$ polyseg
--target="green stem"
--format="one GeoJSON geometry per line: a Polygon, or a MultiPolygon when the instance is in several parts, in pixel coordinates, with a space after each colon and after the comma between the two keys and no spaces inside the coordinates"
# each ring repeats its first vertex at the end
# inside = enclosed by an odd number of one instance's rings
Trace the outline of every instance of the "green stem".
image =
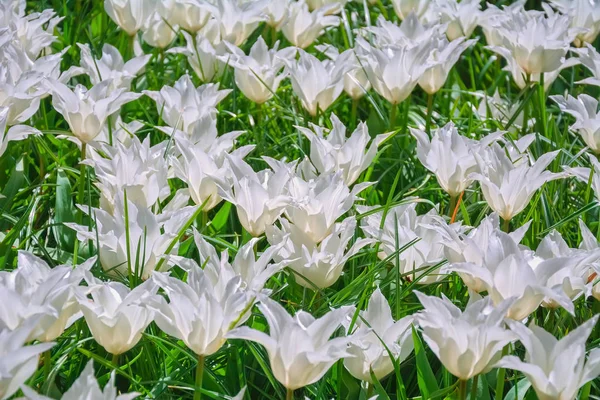
{"type": "Polygon", "coordinates": [[[540,125],[541,129],[541,133],[543,137],[547,137],[547,123],[546,102],[544,78],[543,72],[540,76],[540,81],[538,86],[539,96],[540,125]]]}
{"type": "Polygon", "coordinates": [[[358,107],[359,100],[357,99],[353,99],[352,102],[351,114],[350,119],[350,124],[348,125],[355,127],[359,124],[356,122],[358,107]]]}
{"type": "Polygon", "coordinates": [[[201,392],[203,381],[204,370],[205,358],[203,355],[198,355],[198,361],[196,371],[195,381],[194,400],[200,400],[202,397],[202,392],[201,392]]]}
{"type": "Polygon", "coordinates": [[[286,400],[293,400],[294,396],[294,390],[292,389],[287,389],[286,396],[286,400]]]}
{"type": "Polygon", "coordinates": [[[510,220],[504,220],[503,218],[502,230],[506,233],[510,233],[510,220]]]}
{"type": "Polygon", "coordinates": [[[458,399],[461,400],[466,400],[467,388],[467,380],[460,380],[459,383],[459,394],[458,399]]]}
{"type": "MultiPolygon", "coordinates": [[[[80,166],[80,172],[78,185],[77,202],[79,205],[83,205],[84,199],[85,186],[86,174],[86,165],[82,163],[86,159],[87,147],[87,143],[83,142],[81,147],[80,166]]],[[[78,261],[78,253],[79,241],[75,241],[73,256],[73,265],[77,265],[78,261]]],[[[83,220],[83,211],[79,209],[78,216],[77,224],[82,224],[83,220]]]]}
{"type": "Polygon", "coordinates": [[[111,362],[115,368],[115,369],[119,369],[119,358],[120,358],[119,354],[113,354],[112,357],[111,362]]]}
{"type": "Polygon", "coordinates": [[[475,400],[477,399],[478,389],[478,375],[475,375],[472,380],[471,386],[472,385],[471,389],[470,400],[475,400]]]}
{"type": "Polygon", "coordinates": [[[452,196],[451,194],[450,199],[450,200],[448,208],[448,215],[451,219],[452,218],[453,212],[456,207],[458,197],[456,196],[452,196]]]}
{"type": "Polygon", "coordinates": [[[389,122],[390,122],[390,130],[392,130],[394,129],[396,125],[397,105],[392,103],[391,106],[389,122]]]}
{"type": "Polygon", "coordinates": [[[430,134],[431,128],[431,119],[433,110],[433,106],[434,98],[435,94],[428,94],[427,110],[426,121],[426,131],[429,135],[430,134]]]}
{"type": "Polygon", "coordinates": [[[42,356],[44,369],[44,382],[48,381],[51,371],[51,350],[48,350],[44,352],[42,356]]]}
{"type": "MultiPolygon", "coordinates": [[[[498,370],[496,387],[495,394],[495,400],[503,400],[504,396],[505,378],[506,371],[503,367],[498,370]]],[[[508,345],[503,348],[502,354],[502,358],[508,354],[508,345]]]]}

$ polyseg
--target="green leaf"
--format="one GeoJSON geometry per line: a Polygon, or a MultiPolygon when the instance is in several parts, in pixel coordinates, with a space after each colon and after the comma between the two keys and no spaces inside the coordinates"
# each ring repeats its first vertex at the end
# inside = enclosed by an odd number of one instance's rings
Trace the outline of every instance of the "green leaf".
{"type": "Polygon", "coordinates": [[[509,390],[503,400],[523,400],[528,391],[531,386],[531,384],[527,378],[523,378],[514,386],[509,390]]]}
{"type": "Polygon", "coordinates": [[[427,358],[423,344],[417,332],[413,326],[412,330],[412,334],[417,367],[418,385],[422,395],[423,400],[431,398],[431,395],[439,390],[438,384],[432,369],[427,358]]]}
{"type": "Polygon", "coordinates": [[[226,224],[228,220],[232,204],[226,201],[212,220],[211,224],[216,231],[220,231],[226,224]]]}
{"type": "Polygon", "coordinates": [[[55,209],[55,219],[56,225],[54,228],[54,233],[57,240],[65,250],[72,251],[75,239],[75,231],[64,226],[63,224],[67,222],[75,222],[75,212],[72,199],[72,192],[69,180],[64,170],[60,169],[57,171],[55,209]]]}

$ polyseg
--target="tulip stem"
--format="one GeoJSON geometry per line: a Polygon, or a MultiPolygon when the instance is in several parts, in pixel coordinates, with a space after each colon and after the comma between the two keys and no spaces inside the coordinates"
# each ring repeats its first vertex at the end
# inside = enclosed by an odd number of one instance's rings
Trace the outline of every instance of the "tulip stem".
{"type": "Polygon", "coordinates": [[[51,371],[51,350],[46,350],[42,355],[44,370],[44,382],[47,382],[49,378],[51,371]]]}
{"type": "MultiPolygon", "coordinates": [[[[87,143],[82,142],[81,150],[80,163],[80,173],[78,185],[77,202],[80,205],[82,205],[84,200],[85,182],[86,178],[86,165],[82,163],[86,159],[87,149],[87,143]]],[[[73,265],[78,265],[78,252],[79,242],[80,241],[76,240],[74,245],[73,260],[73,265]]],[[[80,208],[78,215],[78,223],[82,225],[83,217],[83,212],[80,208]]]]}
{"type": "Polygon", "coordinates": [[[434,99],[435,94],[428,94],[427,110],[426,121],[426,131],[430,136],[431,128],[431,121],[433,109],[433,105],[434,99]]]}
{"type": "Polygon", "coordinates": [[[294,396],[294,390],[292,389],[287,389],[286,396],[286,400],[293,400],[294,396]]]}
{"type": "Polygon", "coordinates": [[[202,392],[201,392],[203,381],[204,369],[205,359],[204,355],[198,355],[198,361],[196,370],[195,383],[194,400],[200,400],[202,397],[202,392]]]}
{"type": "Polygon", "coordinates": [[[357,99],[353,99],[352,102],[351,114],[350,119],[350,123],[349,125],[354,127],[358,125],[356,122],[358,107],[359,100],[357,99]]]}
{"type": "MultiPolygon", "coordinates": [[[[497,378],[495,394],[495,400],[503,400],[504,396],[505,377],[506,371],[503,367],[498,370],[497,378]]],[[[502,353],[502,357],[506,356],[508,353],[508,345],[503,348],[502,353]]]]}
{"type": "Polygon", "coordinates": [[[503,219],[502,230],[506,233],[510,233],[510,220],[506,219],[507,220],[503,219]]]}
{"type": "Polygon", "coordinates": [[[448,216],[451,217],[452,217],[454,209],[456,208],[457,204],[458,197],[453,195],[450,195],[450,199],[448,207],[448,216]]]}
{"type": "Polygon", "coordinates": [[[461,400],[466,400],[467,392],[467,380],[459,380],[459,394],[458,399],[461,400]]]}
{"type": "Polygon", "coordinates": [[[392,130],[395,128],[396,124],[397,105],[393,103],[392,102],[391,106],[389,122],[390,124],[390,130],[392,130]]]}
{"type": "Polygon", "coordinates": [[[477,399],[478,389],[478,375],[475,375],[472,380],[471,386],[470,400],[475,400],[477,399]]]}
{"type": "Polygon", "coordinates": [[[119,369],[119,354],[113,354],[112,357],[111,362],[115,368],[115,369],[119,369]]]}
{"type": "Polygon", "coordinates": [[[452,213],[450,222],[451,224],[455,222],[457,215],[464,193],[464,190],[463,193],[462,191],[458,197],[458,201],[457,199],[454,209],[452,213]]]}

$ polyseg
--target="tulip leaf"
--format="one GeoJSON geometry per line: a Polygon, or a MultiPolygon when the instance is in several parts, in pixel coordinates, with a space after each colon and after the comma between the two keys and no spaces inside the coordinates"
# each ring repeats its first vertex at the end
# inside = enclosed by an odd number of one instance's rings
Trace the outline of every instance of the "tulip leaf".
{"type": "Polygon", "coordinates": [[[55,218],[54,218],[56,225],[54,228],[55,237],[60,246],[68,250],[73,249],[75,238],[75,231],[63,225],[66,222],[75,222],[75,212],[72,200],[72,192],[69,180],[64,170],[60,169],[57,171],[56,188],[55,213],[55,218]]]}
{"type": "Polygon", "coordinates": [[[416,359],[418,380],[418,385],[422,395],[422,399],[425,400],[432,397],[430,396],[439,390],[438,384],[432,369],[430,365],[422,342],[414,326],[412,329],[412,334],[414,345],[414,350],[416,359]]]}
{"type": "Polygon", "coordinates": [[[375,375],[372,369],[370,369],[370,374],[373,385],[375,390],[378,395],[378,399],[383,400],[388,400],[390,399],[385,390],[375,375]]]}
{"type": "Polygon", "coordinates": [[[503,400],[523,400],[528,391],[531,386],[531,384],[527,378],[523,378],[514,386],[509,390],[503,400]]]}
{"type": "Polygon", "coordinates": [[[228,220],[231,209],[232,204],[226,201],[219,210],[214,217],[211,222],[212,228],[213,226],[216,231],[220,231],[226,224],[228,220]]]}

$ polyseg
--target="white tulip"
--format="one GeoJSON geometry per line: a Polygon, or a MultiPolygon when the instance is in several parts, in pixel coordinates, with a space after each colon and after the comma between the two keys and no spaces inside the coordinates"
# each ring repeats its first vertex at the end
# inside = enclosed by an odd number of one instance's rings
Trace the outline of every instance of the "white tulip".
{"type": "Polygon", "coordinates": [[[570,23],[571,27],[579,29],[580,31],[574,41],[575,45],[580,47],[585,43],[593,43],[600,32],[600,4],[593,0],[550,0],[551,4],[562,13],[569,16],[571,19],[570,23]]]}
{"type": "Polygon", "coordinates": [[[436,47],[432,51],[428,59],[429,68],[422,75],[418,82],[419,86],[427,93],[431,95],[438,92],[444,85],[452,68],[459,59],[462,53],[477,40],[466,40],[462,37],[449,42],[445,39],[434,41],[436,47]]]}
{"type": "Polygon", "coordinates": [[[117,89],[110,92],[112,80],[105,80],[88,90],[82,85],[77,85],[73,91],[63,84],[57,81],[49,82],[52,93],[52,103],[57,112],[61,113],[69,126],[71,132],[81,143],[88,143],[94,140],[100,133],[104,127],[109,116],[118,112],[123,105],[139,98],[141,94],[128,92],[124,89],[117,89]]]}
{"type": "Polygon", "coordinates": [[[219,43],[213,43],[205,36],[200,31],[197,35],[195,39],[187,32],[183,31],[182,34],[186,40],[187,46],[172,48],[167,51],[169,53],[184,54],[187,58],[189,64],[195,73],[202,82],[210,82],[218,75],[222,74],[226,65],[219,58],[225,54],[226,48],[219,38],[219,43]]]}
{"type": "Polygon", "coordinates": [[[600,349],[596,348],[591,351],[586,359],[586,341],[596,326],[597,328],[598,314],[572,331],[561,340],[557,340],[552,334],[540,327],[532,325],[528,328],[522,324],[514,322],[510,323],[510,327],[519,338],[526,350],[525,360],[521,361],[517,356],[507,356],[498,362],[497,367],[512,369],[523,373],[531,383],[537,395],[540,400],[575,400],[580,387],[600,376],[600,349]]]}
{"type": "Polygon", "coordinates": [[[311,12],[306,0],[292,2],[288,8],[288,15],[281,27],[283,33],[290,43],[297,47],[304,49],[311,45],[328,27],[338,26],[340,22],[339,17],[328,15],[331,6],[324,7],[311,12]]]}
{"type": "Polygon", "coordinates": [[[171,25],[167,22],[167,17],[162,15],[157,11],[150,15],[150,16],[146,21],[143,30],[142,39],[148,44],[153,47],[163,49],[167,47],[175,40],[179,26],[171,25]]]}
{"type": "Polygon", "coordinates": [[[19,125],[13,126],[7,129],[8,117],[11,109],[4,107],[0,107],[0,134],[2,135],[0,138],[0,157],[6,150],[10,141],[20,141],[25,139],[31,135],[41,135],[41,132],[32,127],[24,125],[19,125]]]}
{"type": "MultiPolygon", "coordinates": [[[[377,380],[381,380],[394,371],[394,362],[401,363],[410,355],[414,348],[412,336],[413,316],[408,316],[396,321],[392,318],[391,310],[387,300],[378,287],[371,295],[367,309],[361,312],[355,323],[356,328],[353,332],[353,338],[347,351],[354,356],[343,359],[345,368],[356,378],[372,384],[371,370],[377,380]]],[[[349,328],[349,321],[345,321],[345,328],[349,328]]]]}
{"type": "Polygon", "coordinates": [[[398,17],[402,20],[406,19],[413,12],[416,16],[421,17],[425,14],[430,4],[431,0],[392,0],[392,4],[395,12],[398,17]]]}
{"type": "Polygon", "coordinates": [[[471,262],[453,264],[444,270],[457,272],[468,276],[472,280],[479,279],[495,305],[499,306],[504,300],[513,299],[512,304],[507,312],[507,317],[516,320],[521,320],[527,317],[538,308],[543,301],[552,301],[561,306],[571,313],[575,312],[572,302],[560,288],[551,286],[550,278],[563,268],[566,263],[572,261],[567,258],[553,258],[531,264],[529,255],[519,248],[514,239],[502,232],[496,232],[490,239],[487,252],[483,257],[482,266],[471,262]]]}
{"type": "Polygon", "coordinates": [[[83,271],[89,270],[95,262],[95,257],[75,269],[68,265],[51,268],[41,259],[28,252],[20,251],[18,255],[18,268],[10,272],[0,271],[0,289],[1,295],[4,300],[0,309],[0,329],[14,330],[25,324],[32,318],[36,318],[36,325],[28,340],[37,340],[45,342],[53,341],[61,335],[65,329],[72,325],[81,315],[75,296],[76,289],[83,277],[83,271]]]}
{"type": "Polygon", "coordinates": [[[315,46],[315,48],[323,53],[334,62],[343,62],[347,64],[349,69],[344,76],[344,91],[355,101],[361,98],[370,90],[371,86],[370,82],[363,67],[365,60],[363,53],[362,48],[358,46],[354,49],[349,49],[340,54],[337,48],[328,44],[315,46]]]}
{"type": "MultiPolygon", "coordinates": [[[[378,256],[382,260],[387,260],[392,263],[398,268],[405,279],[421,284],[435,283],[444,277],[439,268],[433,268],[444,260],[444,247],[442,243],[442,234],[437,230],[436,225],[445,223],[434,208],[425,215],[416,215],[416,202],[397,206],[388,210],[382,225],[383,211],[370,214],[361,219],[361,228],[367,237],[375,239],[381,243],[378,256]],[[413,243],[403,251],[398,250],[413,243]]],[[[374,209],[376,207],[358,207],[359,212],[363,214],[374,209]]],[[[454,224],[450,229],[459,229],[454,224]]]]}
{"type": "Polygon", "coordinates": [[[232,54],[219,57],[221,61],[234,67],[235,71],[234,75],[236,84],[245,96],[254,102],[260,104],[264,103],[272,98],[276,92],[282,80],[286,78],[287,73],[280,73],[285,64],[285,60],[290,59],[295,53],[295,49],[291,48],[285,49],[278,51],[278,43],[276,43],[273,49],[269,50],[263,38],[259,37],[247,56],[237,47],[229,45],[228,47],[232,54]]]}
{"type": "Polygon", "coordinates": [[[31,346],[25,346],[35,326],[35,321],[31,320],[29,323],[18,329],[13,331],[7,330],[0,330],[0,399],[4,400],[9,398],[33,375],[37,368],[38,364],[39,355],[53,347],[55,343],[44,343],[31,346]]]}
{"type": "MultiPolygon", "coordinates": [[[[104,389],[100,389],[99,383],[96,379],[93,364],[93,360],[89,360],[84,369],[79,376],[67,391],[61,397],[62,400],[132,400],[141,394],[134,392],[117,395],[117,389],[115,385],[115,381],[116,371],[114,370],[110,373],[110,378],[104,389]]],[[[21,389],[25,395],[25,399],[30,400],[51,400],[51,398],[38,394],[30,388],[22,385],[21,389]]]]}
{"type": "Polygon", "coordinates": [[[263,332],[246,327],[240,327],[230,332],[226,337],[253,341],[263,345],[266,349],[269,357],[271,368],[276,379],[288,389],[293,390],[315,383],[328,371],[335,362],[342,358],[350,356],[346,349],[351,337],[342,337],[330,339],[331,335],[339,328],[342,322],[352,311],[352,307],[344,307],[330,311],[322,317],[316,319],[307,312],[299,311],[293,317],[278,303],[265,297],[258,306],[268,323],[270,330],[269,336],[263,332]]]}
{"type": "MultiPolygon", "coordinates": [[[[422,23],[414,13],[410,13],[399,25],[391,21],[386,20],[383,16],[379,16],[376,22],[376,26],[365,27],[362,36],[369,38],[369,34],[373,34],[373,44],[375,48],[398,47],[414,47],[435,39],[440,40],[445,37],[445,32],[447,24],[433,23],[422,23]]],[[[357,42],[360,48],[371,49],[368,44],[361,40],[357,42]]]]}
{"type": "MultiPolygon", "coordinates": [[[[142,279],[148,279],[155,269],[171,243],[178,235],[180,230],[195,212],[195,207],[183,207],[177,195],[160,215],[156,215],[147,208],[127,199],[127,220],[125,216],[125,203],[122,194],[115,199],[115,206],[112,213],[96,208],[92,209],[91,216],[96,225],[92,230],[85,226],[70,223],[64,224],[77,231],[77,236],[80,241],[89,241],[99,244],[98,253],[101,266],[108,275],[115,277],[127,277],[131,274],[142,279]],[[126,241],[129,236],[129,247],[126,241]]],[[[179,245],[175,245],[171,252],[176,253],[179,245]]]]}
{"type": "Polygon", "coordinates": [[[266,22],[269,26],[278,31],[281,29],[282,24],[286,21],[288,14],[291,0],[271,0],[265,3],[264,12],[268,18],[266,22]]]}
{"type": "Polygon", "coordinates": [[[212,84],[207,84],[195,87],[189,75],[185,74],[172,87],[165,85],[158,91],[144,91],[144,93],[156,102],[158,113],[167,124],[172,127],[187,132],[192,132],[195,123],[206,123],[201,119],[207,115],[216,114],[215,106],[229,94],[232,90],[218,90],[218,85],[212,84]]]}
{"type": "Polygon", "coordinates": [[[484,299],[471,298],[463,312],[446,297],[440,298],[425,295],[415,290],[415,292],[424,309],[417,314],[418,325],[422,328],[425,341],[448,371],[461,380],[465,381],[475,376],[490,371],[501,356],[503,347],[516,340],[515,335],[504,327],[504,317],[512,300],[494,306],[489,297],[484,299]]]}
{"type": "MultiPolygon", "coordinates": [[[[46,9],[38,13],[31,13],[25,16],[25,6],[18,9],[7,10],[3,14],[0,10],[0,25],[7,29],[10,34],[14,34],[15,44],[25,51],[28,57],[32,60],[36,60],[42,54],[43,50],[52,45],[57,39],[54,35],[55,28],[64,17],[59,17],[53,9],[46,9]]],[[[2,2],[8,6],[11,1],[2,2]]]]}
{"type": "Polygon", "coordinates": [[[292,61],[288,63],[288,70],[294,92],[300,99],[303,106],[311,116],[316,116],[319,111],[324,112],[340,95],[344,86],[344,77],[348,66],[344,63],[339,63],[329,60],[321,61],[314,56],[299,49],[300,59],[297,61],[292,61]]]}
{"type": "Polygon", "coordinates": [[[126,352],[135,346],[141,338],[143,332],[153,319],[153,312],[146,306],[155,296],[158,288],[153,281],[147,281],[132,290],[120,282],[102,282],[97,280],[90,275],[86,279],[90,288],[77,294],[77,298],[87,324],[95,340],[108,352],[114,355],[119,355],[126,352]]]}
{"type": "Polygon", "coordinates": [[[324,7],[330,7],[331,9],[330,13],[336,13],[341,11],[347,2],[349,0],[305,0],[310,10],[312,11],[320,9],[324,7]]]}
{"type": "Polygon", "coordinates": [[[586,43],[585,48],[575,49],[572,50],[579,56],[578,58],[579,62],[587,68],[593,75],[594,77],[586,78],[576,83],[585,84],[597,86],[600,86],[600,53],[591,45],[586,43]]]}
{"type": "Polygon", "coordinates": [[[472,174],[480,170],[475,154],[480,152],[502,137],[502,132],[497,132],[486,136],[479,141],[460,135],[457,129],[453,123],[449,123],[444,127],[434,130],[430,139],[427,133],[421,130],[411,128],[410,132],[417,140],[417,155],[423,166],[436,175],[437,181],[444,190],[453,197],[457,197],[469,187],[473,181],[472,174]]]}
{"type": "Polygon", "coordinates": [[[355,185],[352,190],[343,182],[342,174],[340,172],[333,174],[321,175],[315,180],[306,181],[299,177],[293,177],[288,186],[291,201],[285,212],[286,217],[313,240],[314,244],[320,242],[330,234],[336,221],[343,215],[350,210],[356,200],[360,200],[357,196],[360,192],[368,187],[372,183],[363,183],[355,185]]]}
{"type": "Polygon", "coordinates": [[[284,219],[281,220],[282,230],[274,226],[268,227],[266,232],[269,243],[274,246],[281,246],[275,258],[282,261],[295,272],[295,279],[297,283],[304,287],[311,289],[317,288],[322,289],[332,286],[339,278],[347,261],[364,247],[375,241],[370,239],[358,239],[348,248],[356,229],[356,218],[348,217],[340,223],[334,225],[331,233],[319,243],[315,243],[311,237],[297,226],[284,219]]]}
{"type": "Polygon", "coordinates": [[[82,162],[94,168],[97,181],[96,185],[100,190],[100,206],[103,210],[112,213],[115,207],[115,199],[127,192],[128,199],[143,207],[151,208],[158,202],[167,198],[171,193],[167,180],[168,172],[168,167],[164,160],[164,154],[166,147],[166,142],[150,147],[150,136],[142,142],[137,136],[133,136],[128,145],[118,142],[112,147],[105,148],[108,158],[93,157],[82,162]]]}
{"type": "Polygon", "coordinates": [[[521,68],[525,75],[548,73],[558,70],[564,62],[564,58],[577,32],[569,27],[569,17],[556,14],[550,12],[548,15],[536,14],[524,17],[516,13],[510,18],[500,22],[500,27],[497,31],[501,41],[498,45],[488,47],[509,61],[513,60],[521,68]]]}
{"type": "Polygon", "coordinates": [[[218,22],[221,39],[237,46],[242,45],[256,29],[266,18],[263,12],[265,1],[256,1],[243,3],[239,4],[237,0],[220,0],[216,3],[217,7],[216,20],[218,22]]]}
{"type": "MultiPolygon", "coordinates": [[[[510,101],[500,96],[499,90],[496,90],[493,96],[489,96],[485,93],[477,92],[473,93],[482,99],[481,100],[477,108],[477,113],[482,120],[492,120],[500,122],[504,127],[514,116],[514,121],[509,131],[514,132],[521,131],[524,123],[524,112],[521,110],[518,115],[515,115],[520,109],[519,103],[510,101]]],[[[529,128],[535,124],[535,118],[529,118],[527,122],[529,128]]]]}
{"type": "Polygon", "coordinates": [[[405,100],[411,93],[429,67],[427,60],[432,51],[432,42],[428,41],[416,46],[388,47],[379,49],[377,48],[371,48],[369,53],[366,57],[365,70],[370,81],[373,87],[378,94],[394,105],[398,104],[405,100]]]}
{"type": "Polygon", "coordinates": [[[586,94],[581,94],[576,98],[570,95],[566,97],[560,96],[550,96],[558,105],[562,112],[572,115],[576,120],[574,124],[570,126],[570,129],[577,132],[581,137],[587,146],[596,153],[600,153],[600,111],[598,111],[598,100],[586,94]]]}
{"type": "Polygon", "coordinates": [[[448,24],[446,33],[450,42],[462,37],[466,38],[470,37],[478,25],[482,15],[480,0],[464,0],[459,2],[456,0],[436,0],[428,10],[430,14],[435,14],[439,15],[440,22],[448,24]]]}
{"type": "MultiPolygon", "coordinates": [[[[462,232],[458,232],[447,225],[439,224],[437,227],[443,236],[442,242],[444,246],[444,254],[450,265],[458,263],[471,263],[475,265],[483,267],[486,254],[492,250],[492,246],[494,246],[497,232],[500,232],[500,223],[498,213],[492,213],[483,220],[478,227],[472,229],[466,234],[462,232]]],[[[476,278],[469,274],[463,274],[459,272],[459,276],[470,290],[478,293],[485,290],[484,282],[476,278]]],[[[520,228],[509,233],[509,237],[517,244],[521,242],[531,223],[531,220],[520,228]]],[[[447,273],[447,267],[442,267],[442,272],[447,273]]]]}
{"type": "Polygon", "coordinates": [[[144,27],[149,17],[153,14],[156,9],[156,4],[155,0],[104,0],[104,6],[106,11],[110,18],[123,30],[131,37],[144,27]]]}
{"type": "Polygon", "coordinates": [[[471,179],[477,180],[481,187],[483,194],[488,205],[506,221],[510,221],[513,217],[521,212],[529,203],[535,192],[547,182],[556,179],[562,178],[563,174],[556,174],[544,169],[555,159],[559,151],[552,152],[544,154],[537,160],[530,165],[527,154],[523,154],[519,160],[512,160],[496,142],[489,148],[484,151],[475,154],[480,171],[472,174],[471,179]]]}
{"type": "Polygon", "coordinates": [[[81,67],[90,78],[91,83],[95,85],[105,80],[111,80],[112,86],[111,90],[121,89],[130,90],[132,81],[144,68],[150,59],[151,55],[146,55],[133,58],[126,63],[116,47],[104,43],[102,50],[102,56],[99,60],[93,56],[89,45],[85,44],[78,44],[81,51],[81,67]]]}
{"type": "Polygon", "coordinates": [[[543,14],[539,11],[535,10],[525,10],[526,0],[517,0],[510,4],[504,5],[500,8],[493,4],[488,3],[486,8],[481,15],[480,22],[487,44],[496,46],[503,44],[503,38],[501,34],[502,25],[515,18],[516,18],[524,22],[536,15],[543,14]]]}
{"type": "Polygon", "coordinates": [[[193,33],[197,32],[203,28],[211,17],[215,15],[216,11],[216,8],[213,3],[207,0],[160,0],[162,8],[169,10],[168,19],[172,26],[178,26],[187,31],[193,33]]]}
{"type": "Polygon", "coordinates": [[[221,286],[223,290],[218,290],[215,284],[199,266],[193,265],[188,272],[187,284],[178,279],[159,273],[153,274],[153,279],[165,292],[169,299],[169,303],[162,297],[154,298],[149,305],[155,312],[155,321],[162,331],[181,340],[196,354],[202,356],[207,356],[215,353],[222,347],[226,340],[225,336],[232,328],[241,324],[250,316],[247,312],[254,301],[248,294],[240,290],[241,280],[239,276],[229,280],[225,280],[221,286]]]}
{"type": "Polygon", "coordinates": [[[297,126],[298,130],[308,138],[311,144],[310,155],[310,160],[320,175],[325,175],[338,172],[342,172],[342,177],[346,185],[352,185],[371,164],[376,156],[378,148],[391,134],[380,134],[371,140],[366,123],[361,122],[349,138],[346,138],[346,128],[336,115],[332,114],[331,119],[332,129],[328,131],[320,126],[311,124],[311,129],[297,126]]]}

